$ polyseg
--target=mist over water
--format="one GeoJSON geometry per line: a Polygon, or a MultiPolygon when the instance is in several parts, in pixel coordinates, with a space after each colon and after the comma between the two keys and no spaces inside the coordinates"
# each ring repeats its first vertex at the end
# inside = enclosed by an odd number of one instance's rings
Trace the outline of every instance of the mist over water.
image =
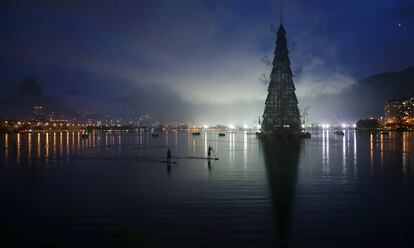
{"type": "Polygon", "coordinates": [[[235,247],[368,247],[372,246],[409,247],[414,241],[410,234],[413,229],[414,183],[414,134],[409,132],[384,135],[377,133],[346,131],[344,136],[337,136],[330,130],[314,133],[310,140],[261,140],[246,132],[226,133],[226,137],[218,137],[218,132],[208,131],[195,136],[188,132],[165,132],[155,139],[148,133],[93,133],[85,140],[79,132],[1,134],[0,143],[0,191],[2,198],[0,209],[1,245],[46,246],[85,246],[116,247],[120,245],[140,247],[208,247],[216,246],[235,247]],[[215,149],[212,155],[220,160],[207,160],[207,148],[210,144],[215,149]],[[167,148],[172,150],[172,164],[164,161],[167,148]]]}

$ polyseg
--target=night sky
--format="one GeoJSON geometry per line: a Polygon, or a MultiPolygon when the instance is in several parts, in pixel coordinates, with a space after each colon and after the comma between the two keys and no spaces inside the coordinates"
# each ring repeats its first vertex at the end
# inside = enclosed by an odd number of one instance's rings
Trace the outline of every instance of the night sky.
{"type": "MultiPolygon", "coordinates": [[[[269,30],[270,24],[279,25],[279,3],[275,0],[188,0],[78,1],[74,0],[60,1],[1,1],[0,6],[0,83],[2,88],[0,98],[6,98],[13,94],[22,80],[30,74],[44,86],[46,94],[57,98],[74,109],[102,112],[117,112],[120,103],[127,96],[138,107],[146,99],[160,99],[161,104],[148,104],[144,109],[137,107],[136,114],[150,114],[159,119],[172,120],[189,120],[214,123],[241,122],[249,123],[263,113],[266,86],[258,79],[264,72],[268,76],[271,69],[260,60],[265,56],[271,57],[274,49],[275,36],[269,30]]],[[[414,65],[414,2],[410,0],[353,0],[343,1],[321,0],[284,0],[284,23],[291,46],[291,59],[293,71],[302,67],[302,72],[295,79],[300,106],[311,105],[311,114],[316,121],[325,121],[327,117],[320,113],[316,105],[318,97],[327,95],[334,96],[353,85],[358,80],[377,73],[398,70],[414,65]]]]}

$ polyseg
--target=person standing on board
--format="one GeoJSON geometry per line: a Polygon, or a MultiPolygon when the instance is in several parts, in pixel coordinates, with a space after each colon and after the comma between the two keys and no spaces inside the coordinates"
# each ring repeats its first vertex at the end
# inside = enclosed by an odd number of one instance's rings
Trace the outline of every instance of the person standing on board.
{"type": "Polygon", "coordinates": [[[166,153],[167,157],[167,162],[170,163],[171,161],[171,152],[169,148],[168,148],[166,153]]]}
{"type": "Polygon", "coordinates": [[[211,155],[211,153],[213,150],[211,146],[209,146],[208,149],[208,157],[212,156],[211,155]]]}

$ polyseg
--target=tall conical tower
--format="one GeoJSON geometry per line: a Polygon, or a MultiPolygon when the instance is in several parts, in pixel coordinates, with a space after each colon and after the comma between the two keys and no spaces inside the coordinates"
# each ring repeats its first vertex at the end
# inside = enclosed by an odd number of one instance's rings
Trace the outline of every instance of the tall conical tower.
{"type": "Polygon", "coordinates": [[[265,104],[265,108],[263,116],[262,130],[266,133],[274,132],[293,131],[299,131],[301,128],[301,122],[297,98],[295,92],[295,88],[293,80],[293,75],[290,67],[289,52],[287,47],[286,32],[282,24],[281,24],[278,30],[277,35],[276,48],[274,53],[273,68],[270,77],[270,82],[268,88],[268,95],[265,104]]]}

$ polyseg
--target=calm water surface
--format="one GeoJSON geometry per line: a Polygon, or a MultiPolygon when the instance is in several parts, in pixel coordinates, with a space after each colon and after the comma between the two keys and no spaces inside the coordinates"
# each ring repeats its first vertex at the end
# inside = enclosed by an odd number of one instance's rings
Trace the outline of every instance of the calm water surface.
{"type": "Polygon", "coordinates": [[[322,131],[308,140],[260,140],[246,132],[229,133],[220,138],[216,132],[203,132],[198,137],[186,132],[166,132],[154,139],[148,133],[95,133],[84,140],[78,132],[61,132],[0,135],[0,245],[10,247],[267,247],[414,247],[414,133],[391,133],[385,136],[377,133],[347,131],[344,136],[338,136],[329,131],[322,131]],[[213,145],[218,161],[205,159],[208,145],[213,145]],[[173,162],[170,166],[165,162],[165,153],[168,146],[172,150],[173,162]]]}

